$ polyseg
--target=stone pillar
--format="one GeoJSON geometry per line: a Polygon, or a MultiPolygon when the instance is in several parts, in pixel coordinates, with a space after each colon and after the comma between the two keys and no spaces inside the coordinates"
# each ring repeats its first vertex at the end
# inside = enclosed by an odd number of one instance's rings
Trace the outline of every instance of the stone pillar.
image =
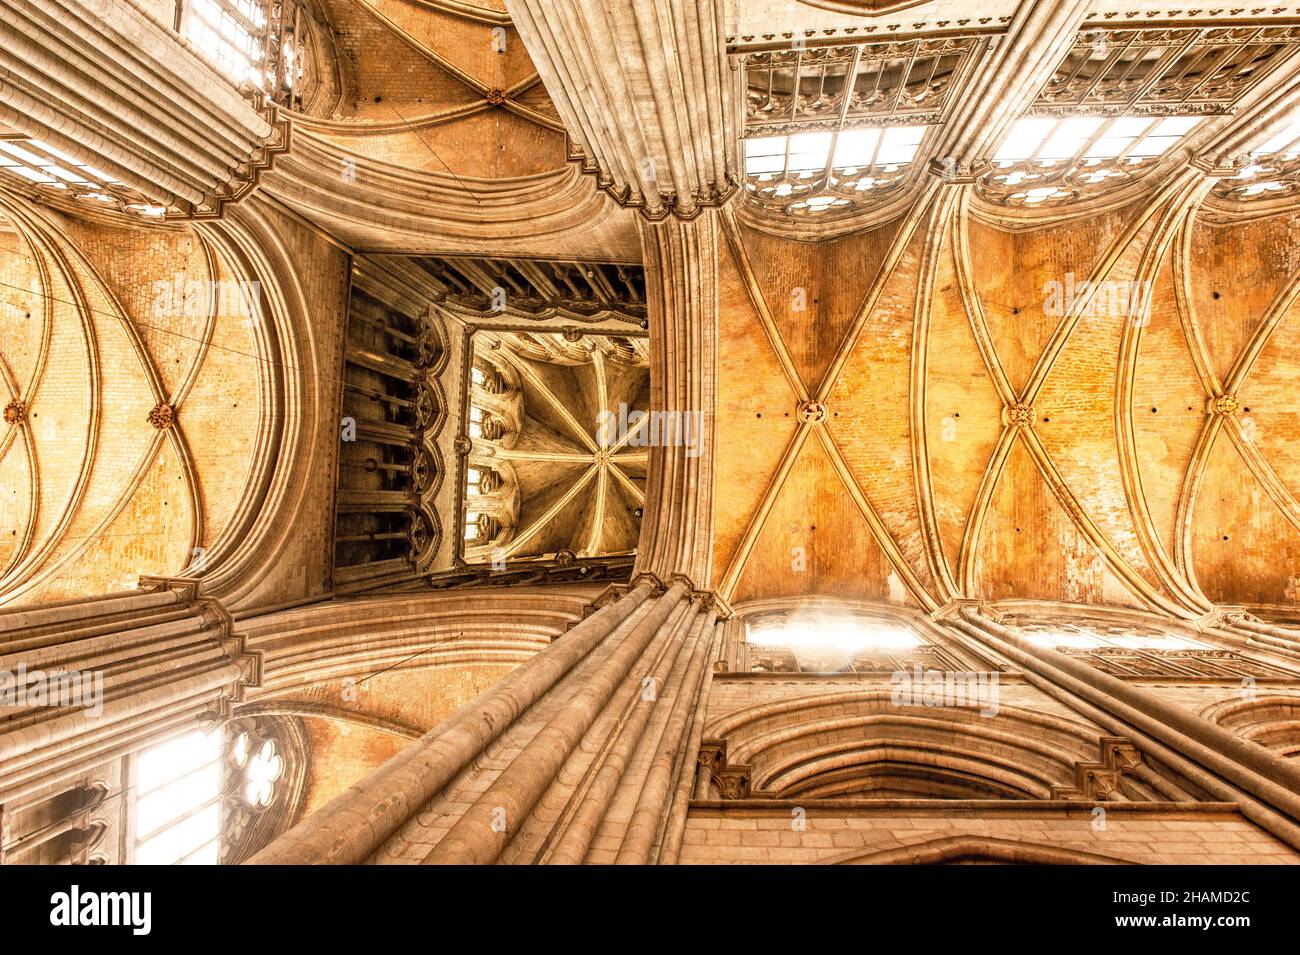
{"type": "MultiPolygon", "coordinates": [[[[665,632],[676,635],[698,614],[699,606],[686,599],[689,584],[680,578],[652,602],[649,611],[624,633],[615,636],[616,644],[559,711],[555,713],[424,859],[425,864],[484,864],[496,861],[596,720],[628,681],[655,696],[653,675],[641,675],[652,661],[645,659],[645,651],[668,624],[665,632]]],[[[622,770],[615,754],[624,756],[635,737],[625,732],[617,738],[578,811],[588,823],[579,829],[578,844],[590,838],[613,784],[622,770]]],[[[634,708],[632,722],[644,724],[647,707],[634,708]]]]}
{"type": "Polygon", "coordinates": [[[721,631],[713,601],[680,575],[665,583],[641,574],[624,594],[610,600],[480,698],[249,860],[255,864],[302,864],[384,862],[487,864],[495,862],[654,862],[665,846],[677,844],[695,774],[689,743],[700,735],[702,695],[721,631]]]}
{"type": "Polygon", "coordinates": [[[0,121],[112,175],[119,181],[178,213],[217,213],[223,202],[256,181],[258,170],[270,164],[270,153],[287,148],[287,131],[257,104],[250,104],[215,70],[161,25],[131,3],[108,3],[97,0],[0,0],[0,121]]]}
{"type": "Polygon", "coordinates": [[[967,605],[953,622],[958,629],[1022,667],[1028,680],[1113,731],[1121,723],[1136,742],[1219,798],[1240,803],[1243,814],[1295,848],[1300,846],[1300,768],[1252,741],[1240,738],[1202,717],[1143,688],[1118,679],[1082,661],[1030,641],[1014,629],[1002,625],[967,605]]]}
{"type": "Polygon", "coordinates": [[[244,654],[225,611],[214,600],[199,597],[197,580],[141,578],[141,590],[0,612],[0,687],[7,703],[0,711],[0,802],[8,803],[79,776],[98,765],[140,748],[168,731],[193,725],[206,715],[223,713],[245,685],[257,682],[261,674],[256,655],[244,654]]]}
{"type": "Polygon", "coordinates": [[[645,512],[638,549],[637,569],[665,578],[675,573],[684,574],[703,588],[710,578],[714,479],[714,413],[718,294],[717,265],[719,231],[716,212],[709,210],[690,222],[671,221],[641,225],[651,337],[651,402],[654,411],[664,411],[666,420],[681,421],[680,441],[663,441],[651,448],[647,480],[645,512]]]}
{"type": "Polygon", "coordinates": [[[574,0],[517,0],[509,6],[513,20],[571,136],[579,146],[587,170],[596,174],[598,183],[622,203],[640,208],[648,218],[659,219],[671,214],[692,218],[703,208],[718,204],[733,192],[737,184],[739,77],[726,63],[721,0],[606,0],[598,5],[574,0]]]}
{"type": "Polygon", "coordinates": [[[655,589],[655,582],[646,576],[619,599],[600,608],[492,688],[488,693],[461,709],[404,751],[250,859],[252,864],[355,864],[365,861],[520,718],[545,697],[583,660],[615,634],[624,634],[629,623],[639,621],[655,589]]]}

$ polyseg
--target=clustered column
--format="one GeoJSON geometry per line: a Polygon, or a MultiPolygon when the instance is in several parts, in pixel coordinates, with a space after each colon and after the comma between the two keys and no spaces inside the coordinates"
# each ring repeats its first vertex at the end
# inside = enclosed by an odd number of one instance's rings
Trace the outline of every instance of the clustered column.
{"type": "Polygon", "coordinates": [[[174,729],[189,727],[206,715],[222,712],[244,684],[257,681],[256,658],[241,654],[227,614],[213,601],[197,597],[197,582],[142,578],[142,590],[0,612],[0,681],[7,705],[0,709],[0,763],[3,767],[0,802],[10,804],[85,773],[86,769],[134,751],[174,729]]]}

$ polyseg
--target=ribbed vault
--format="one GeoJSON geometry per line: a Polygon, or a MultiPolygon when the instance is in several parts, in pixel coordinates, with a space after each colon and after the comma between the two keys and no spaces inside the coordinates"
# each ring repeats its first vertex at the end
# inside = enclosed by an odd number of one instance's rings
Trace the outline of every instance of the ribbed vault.
{"type": "Polygon", "coordinates": [[[201,228],[133,231],[73,220],[56,221],[0,193],[0,392],[7,407],[0,437],[0,604],[132,588],[140,574],[208,572],[230,557],[239,542],[232,528],[261,485],[277,424],[273,408],[276,368],[263,360],[270,299],[222,233],[201,228]]]}
{"type": "Polygon", "coordinates": [[[1300,331],[1300,269],[1281,250],[1294,241],[1294,223],[1283,216],[1224,222],[1201,215],[1208,181],[1177,175],[1139,202],[1093,217],[1026,230],[972,208],[969,187],[936,182],[901,222],[814,245],[777,239],[720,215],[727,242],[721,262],[719,446],[735,465],[719,470],[715,564],[721,592],[735,601],[812,594],[892,600],[933,610],[954,598],[1028,597],[1145,607],[1191,620],[1216,603],[1285,604],[1295,600],[1300,460],[1291,451],[1296,424],[1286,396],[1295,386],[1285,357],[1300,331]]]}

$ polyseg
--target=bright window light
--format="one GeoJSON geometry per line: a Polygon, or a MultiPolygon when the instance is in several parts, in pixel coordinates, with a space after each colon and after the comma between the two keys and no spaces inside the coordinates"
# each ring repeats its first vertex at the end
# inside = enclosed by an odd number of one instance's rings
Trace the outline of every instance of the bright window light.
{"type": "Polygon", "coordinates": [[[144,201],[128,201],[135,197],[125,190],[121,182],[102,170],[85,163],[41,140],[35,139],[0,140],[0,170],[53,190],[60,190],[79,200],[115,206],[120,204],[125,209],[152,218],[163,218],[166,207],[144,201]]]}
{"type": "Polygon", "coordinates": [[[748,175],[752,175],[783,172],[784,166],[784,158],[787,137],[778,136],[749,139],[745,140],[746,152],[746,170],[748,175]]]}
{"type": "Polygon", "coordinates": [[[139,864],[214,863],[218,862],[221,819],[221,772],[223,731],[195,730],[143,751],[136,760],[134,788],[135,862],[139,864]]]}
{"type": "Polygon", "coordinates": [[[1163,120],[1151,131],[1152,135],[1160,137],[1179,137],[1187,134],[1197,127],[1202,122],[1202,117],[1192,116],[1182,116],[1178,117],[1171,117],[1163,120]]]}
{"type": "Polygon", "coordinates": [[[1046,160],[1062,160],[1072,158],[1081,151],[1097,129],[1102,123],[1102,119],[1097,117],[1073,117],[1059,124],[1038,153],[1038,158],[1046,160]]]}
{"type": "Polygon", "coordinates": [[[257,84],[260,78],[257,67],[262,58],[259,38],[256,34],[264,30],[266,21],[261,5],[253,0],[192,0],[186,6],[181,30],[209,61],[236,83],[247,81],[257,84]]]}
{"type": "Polygon", "coordinates": [[[866,620],[846,615],[826,614],[796,614],[788,617],[761,619],[747,626],[746,643],[759,647],[836,651],[848,655],[864,652],[912,649],[923,644],[911,630],[902,625],[866,620]]]}
{"type": "Polygon", "coordinates": [[[1054,186],[1050,187],[1042,187],[1032,188],[1026,191],[1025,196],[1025,202],[1028,204],[1036,204],[1041,203],[1058,196],[1067,194],[1067,190],[1054,186]]]}
{"type": "Polygon", "coordinates": [[[746,175],[768,178],[788,172],[804,174],[801,178],[825,171],[830,160],[830,167],[836,170],[853,172],[875,166],[898,166],[912,162],[926,131],[926,126],[901,126],[903,127],[848,129],[835,134],[828,132],[804,133],[788,136],[745,139],[746,175]]]}
{"type": "Polygon", "coordinates": [[[1006,138],[993,157],[995,161],[1006,160],[1012,161],[1028,159],[1034,155],[1054,124],[1054,119],[1043,117],[1025,117],[1016,121],[1006,138]]]}
{"type": "Polygon", "coordinates": [[[1161,155],[1178,142],[1179,137],[1162,137],[1148,136],[1129,149],[1129,155],[1146,157],[1161,155]]]}
{"type": "Polygon", "coordinates": [[[276,752],[275,742],[269,739],[264,741],[259,750],[248,759],[245,774],[245,783],[244,798],[251,805],[264,807],[270,804],[274,791],[274,782],[280,778],[284,768],[283,758],[276,752]]]}
{"type": "Polygon", "coordinates": [[[31,139],[19,142],[0,140],[0,166],[8,169],[33,181],[62,186],[59,180],[78,185],[113,185],[121,183],[108,174],[77,160],[65,153],[40,140],[31,139]]]}
{"type": "Polygon", "coordinates": [[[832,133],[805,133],[791,136],[789,142],[787,168],[791,172],[820,171],[826,167],[832,137],[832,133]]]}
{"type": "Polygon", "coordinates": [[[1073,161],[1095,161],[1133,157],[1135,161],[1164,154],[1201,123],[1203,117],[1193,116],[1172,117],[1161,120],[1138,116],[1125,116],[1110,118],[1094,116],[1063,117],[1025,117],[1017,120],[992,158],[994,162],[1006,166],[1021,162],[1034,161],[1046,167],[1073,161]]]}
{"type": "Polygon", "coordinates": [[[847,130],[840,133],[837,140],[833,165],[837,168],[860,168],[872,166],[877,144],[880,138],[880,130],[872,128],[865,129],[847,130]]]}
{"type": "Polygon", "coordinates": [[[875,161],[876,165],[906,164],[912,161],[925,131],[923,126],[891,127],[885,130],[881,140],[881,145],[875,161]]]}
{"type": "Polygon", "coordinates": [[[1262,156],[1271,156],[1279,153],[1285,159],[1291,159],[1300,154],[1300,117],[1297,117],[1263,144],[1256,150],[1255,155],[1262,156]]]}

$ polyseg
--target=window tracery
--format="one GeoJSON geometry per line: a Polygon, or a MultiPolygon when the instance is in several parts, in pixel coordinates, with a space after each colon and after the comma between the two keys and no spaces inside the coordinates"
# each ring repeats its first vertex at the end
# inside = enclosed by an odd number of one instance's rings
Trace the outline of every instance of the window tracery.
{"type": "Polygon", "coordinates": [[[1300,46],[1300,29],[1293,27],[1246,26],[1225,28],[1089,29],[1080,32],[1072,48],[1034,103],[1036,112],[1079,111],[1107,115],[1205,115],[1229,112],[1233,103],[1300,46]]]}
{"type": "MultiPolygon", "coordinates": [[[[1025,114],[1013,126],[977,180],[980,195],[998,204],[1025,208],[1058,206],[1113,192],[1151,173],[1210,117],[1232,113],[1241,97],[1300,48],[1300,28],[1252,26],[1227,28],[1087,29],[1079,33],[1073,46],[1025,114]]],[[[1230,182],[1222,191],[1276,191],[1260,182],[1230,182]]]]}
{"type": "Polygon", "coordinates": [[[1135,115],[1115,116],[1083,115],[1079,116],[1025,116],[1015,122],[980,179],[981,192],[1005,204],[1015,206],[1055,205],[1086,198],[1131,182],[1150,171],[1162,158],[1201,123],[1202,116],[1159,117],[1135,115]]]}
{"type": "Polygon", "coordinates": [[[926,642],[908,626],[890,621],[875,620],[844,613],[815,613],[796,611],[787,613],[769,613],[745,621],[746,668],[751,672],[786,673],[890,672],[909,670],[918,665],[925,669],[959,669],[941,646],[926,642]]]}
{"type": "Polygon", "coordinates": [[[1215,195],[1225,200],[1248,201],[1255,199],[1282,199],[1300,195],[1300,115],[1250,153],[1249,160],[1234,177],[1220,181],[1213,190],[1215,195]]]}
{"type": "Polygon", "coordinates": [[[147,219],[161,220],[168,209],[121,182],[108,173],[87,164],[41,140],[11,135],[0,135],[0,174],[17,179],[27,186],[34,186],[41,191],[76,201],[88,207],[127,213],[147,219]]]}
{"type": "Polygon", "coordinates": [[[500,520],[490,514],[475,510],[467,510],[466,515],[464,537],[465,543],[477,546],[482,546],[489,543],[497,537],[501,529],[500,520]]]}
{"type": "Polygon", "coordinates": [[[897,191],[910,182],[915,169],[914,160],[928,128],[921,126],[897,126],[893,127],[852,129],[835,132],[812,132],[783,136],[746,139],[746,192],[760,204],[796,217],[853,211],[859,199],[869,194],[872,199],[897,191]]]}
{"type": "Polygon", "coordinates": [[[942,121],[959,79],[984,41],[976,37],[946,37],[881,43],[758,52],[741,55],[746,85],[745,171],[747,196],[761,208],[788,216],[827,218],[849,213],[901,190],[914,180],[927,131],[942,121]]]}
{"type": "Polygon", "coordinates": [[[242,861],[293,822],[306,773],[301,736],[296,721],[274,718],[238,718],[220,727],[195,729],[145,749],[134,758],[132,795],[133,843],[130,859],[139,864],[216,864],[242,861]]]}
{"type": "Polygon", "coordinates": [[[1083,657],[1096,668],[1116,676],[1172,676],[1236,678],[1245,677],[1289,677],[1287,670],[1253,659],[1249,659],[1231,650],[1218,648],[1180,634],[1148,628],[1109,626],[1102,624],[1038,624],[1020,624],[1020,629],[1034,643],[1070,655],[1083,657]]]}
{"type": "Polygon", "coordinates": [[[237,85],[246,83],[268,95],[274,102],[292,109],[300,109],[310,86],[317,82],[310,67],[311,20],[301,5],[290,0],[185,0],[182,7],[181,32],[205,58],[237,85]]]}

